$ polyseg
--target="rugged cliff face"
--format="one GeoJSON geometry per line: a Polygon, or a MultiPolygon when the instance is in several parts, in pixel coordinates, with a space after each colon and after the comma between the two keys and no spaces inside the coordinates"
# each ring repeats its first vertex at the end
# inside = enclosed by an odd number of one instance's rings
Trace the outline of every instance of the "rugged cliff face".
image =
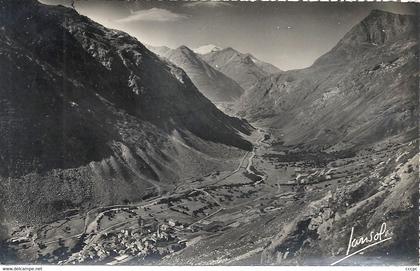
{"type": "Polygon", "coordinates": [[[257,85],[244,96],[238,106],[241,114],[255,120],[265,120],[261,123],[281,129],[286,144],[333,145],[339,142],[345,144],[339,148],[346,148],[379,140],[396,134],[414,131],[416,115],[418,83],[418,48],[416,16],[400,15],[375,10],[370,15],[357,25],[329,52],[322,56],[308,69],[290,71],[268,77],[259,81],[257,85]]]}
{"type": "Polygon", "coordinates": [[[231,102],[236,100],[243,94],[244,90],[233,80],[217,70],[213,68],[208,64],[198,55],[186,46],[182,46],[173,50],[166,47],[157,47],[153,48],[149,47],[151,50],[160,56],[168,60],[184,70],[201,93],[213,102],[231,102]]]}
{"type": "Polygon", "coordinates": [[[16,1],[0,1],[0,125],[0,203],[5,210],[4,219],[37,222],[46,220],[66,210],[101,204],[107,204],[139,200],[144,196],[159,193],[183,178],[200,175],[235,160],[240,153],[251,148],[251,144],[241,137],[252,129],[240,120],[226,116],[199,92],[188,77],[180,68],[162,61],[135,39],[123,32],[107,29],[71,9],[59,6],[53,7],[41,4],[36,1],[20,0],[16,1]]]}

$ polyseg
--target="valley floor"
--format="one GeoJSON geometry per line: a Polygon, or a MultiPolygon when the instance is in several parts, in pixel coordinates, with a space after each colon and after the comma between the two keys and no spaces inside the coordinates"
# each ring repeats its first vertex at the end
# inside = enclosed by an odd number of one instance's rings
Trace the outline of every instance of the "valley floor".
{"type": "MultiPolygon", "coordinates": [[[[329,264],[345,256],[351,221],[369,224],[370,228],[375,228],[382,220],[375,220],[375,213],[368,213],[376,209],[387,211],[385,204],[393,204],[392,194],[404,183],[401,191],[410,186],[415,172],[415,141],[407,142],[397,139],[379,143],[371,148],[351,154],[335,153],[308,153],[297,147],[286,147],[281,145],[281,138],[276,138],[270,130],[260,128],[250,137],[255,147],[238,161],[238,166],[230,171],[213,173],[205,177],[194,179],[169,191],[163,191],[160,195],[137,204],[132,204],[98,207],[85,213],[69,212],[66,218],[35,229],[22,226],[7,243],[20,262],[34,263],[121,264],[206,265],[312,264],[329,264]]],[[[367,258],[371,264],[387,260],[382,255],[374,253],[367,258]]],[[[397,221],[391,219],[389,227],[398,227],[397,221]]],[[[413,206],[404,206],[408,213],[413,213],[413,206]]],[[[398,219],[409,222],[409,214],[398,219]]],[[[400,242],[390,242],[390,248],[398,246],[400,242]]],[[[349,259],[340,263],[345,264],[354,263],[349,259]]],[[[404,264],[408,264],[410,259],[402,259],[404,264]]]]}

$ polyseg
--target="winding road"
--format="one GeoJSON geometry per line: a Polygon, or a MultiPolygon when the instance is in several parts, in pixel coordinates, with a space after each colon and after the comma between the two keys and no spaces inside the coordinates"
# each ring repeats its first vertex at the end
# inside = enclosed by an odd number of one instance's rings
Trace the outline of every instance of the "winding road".
{"type": "MultiPolygon", "coordinates": [[[[120,210],[123,208],[141,208],[151,206],[163,199],[169,198],[171,196],[162,196],[162,190],[159,185],[154,181],[149,182],[154,186],[155,186],[159,194],[155,197],[146,202],[133,204],[104,206],[92,208],[86,214],[84,224],[84,231],[78,234],[77,234],[63,238],[59,238],[55,240],[44,243],[45,245],[80,237],[85,234],[94,233],[97,235],[115,227],[125,224],[125,222],[113,225],[106,229],[96,232],[97,221],[107,212],[115,210],[120,210]],[[93,218],[90,217],[93,212],[98,211],[100,212],[93,218]]],[[[217,183],[237,173],[242,169],[244,169],[250,174],[261,177],[260,183],[266,177],[254,171],[252,167],[256,149],[257,149],[264,139],[265,132],[259,128],[255,131],[260,134],[254,144],[252,152],[246,152],[240,160],[238,167],[223,177],[214,182],[217,183]],[[246,166],[244,165],[246,160],[248,162],[246,166]]],[[[180,194],[186,194],[195,191],[199,191],[204,193],[210,197],[217,204],[222,208],[197,221],[193,222],[190,226],[208,218],[225,209],[216,199],[203,189],[190,187],[191,188],[178,192],[180,194]]],[[[145,178],[141,176],[134,170],[131,171],[144,181],[145,178]]]]}
{"type": "Polygon", "coordinates": [[[266,176],[258,173],[252,169],[253,161],[254,158],[256,154],[256,149],[261,145],[264,140],[266,134],[261,128],[257,128],[257,130],[260,135],[258,139],[256,141],[253,147],[253,149],[250,156],[249,155],[248,164],[246,168],[246,169],[248,173],[255,175],[261,178],[261,181],[265,180],[266,176]]]}

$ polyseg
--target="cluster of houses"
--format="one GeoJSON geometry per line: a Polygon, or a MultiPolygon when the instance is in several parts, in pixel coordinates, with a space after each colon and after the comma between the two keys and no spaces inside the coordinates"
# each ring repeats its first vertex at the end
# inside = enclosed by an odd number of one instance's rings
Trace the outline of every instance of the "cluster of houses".
{"type": "Polygon", "coordinates": [[[146,221],[140,218],[139,221],[139,228],[134,230],[128,229],[123,229],[117,232],[104,233],[98,241],[87,249],[83,250],[78,256],[74,263],[84,263],[89,262],[106,263],[110,265],[124,263],[130,261],[135,261],[140,262],[150,259],[159,259],[169,254],[182,249],[186,246],[185,242],[179,241],[174,233],[184,226],[172,220],[166,221],[160,223],[156,220],[146,221]]]}

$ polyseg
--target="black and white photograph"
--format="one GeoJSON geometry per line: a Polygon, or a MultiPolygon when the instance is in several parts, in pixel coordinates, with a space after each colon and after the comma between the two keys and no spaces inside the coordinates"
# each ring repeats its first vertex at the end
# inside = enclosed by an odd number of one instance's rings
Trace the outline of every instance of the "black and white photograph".
{"type": "Polygon", "coordinates": [[[0,267],[27,265],[40,266],[325,266],[419,266],[419,70],[420,7],[417,3],[385,2],[186,1],[95,0],[0,0],[0,267]]]}

